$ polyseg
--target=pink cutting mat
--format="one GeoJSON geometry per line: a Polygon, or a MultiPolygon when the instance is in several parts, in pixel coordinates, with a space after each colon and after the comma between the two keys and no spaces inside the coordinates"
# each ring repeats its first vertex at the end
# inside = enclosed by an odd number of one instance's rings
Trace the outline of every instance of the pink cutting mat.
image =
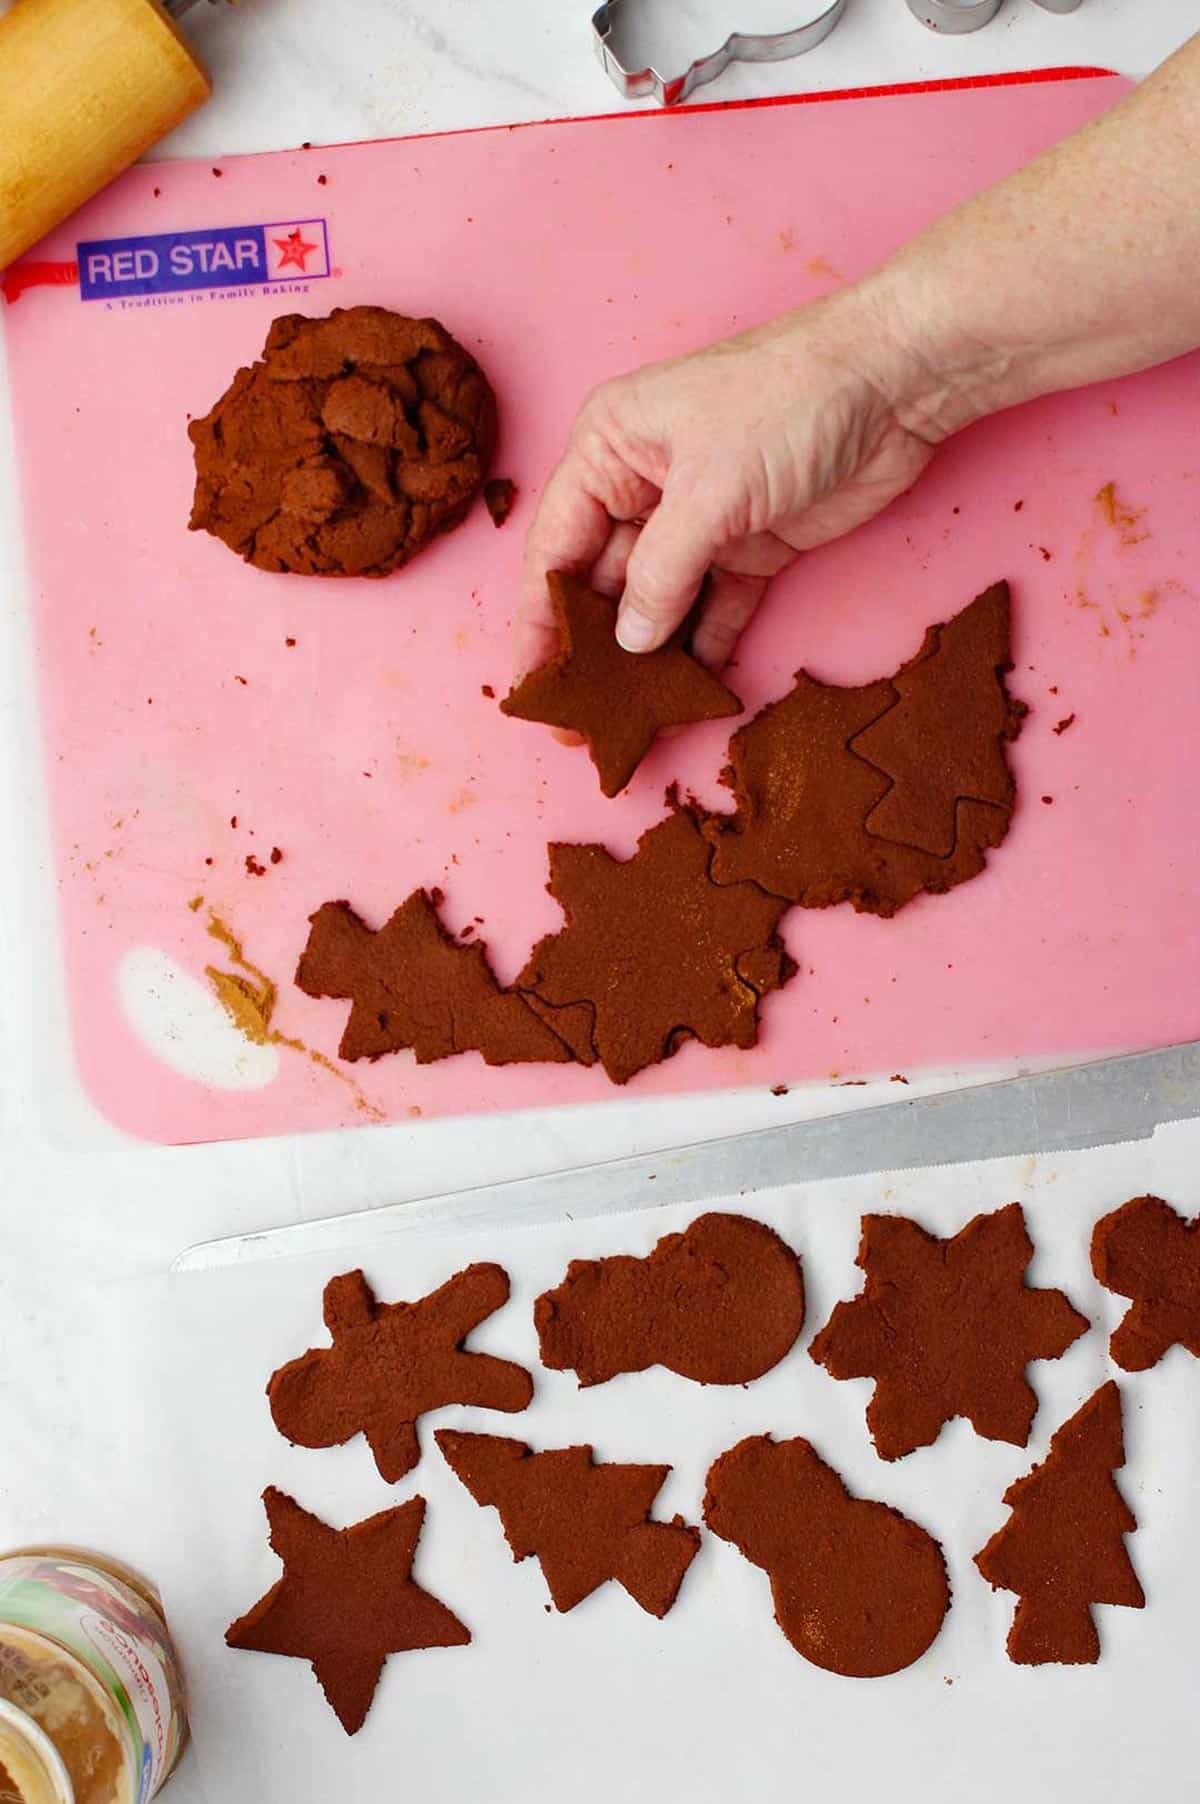
{"type": "MultiPolygon", "coordinates": [[[[481,688],[507,689],[510,621],[523,529],[581,396],[601,376],[741,327],[858,274],[928,219],[1115,102],[1125,84],[1091,72],[1011,82],[594,120],[135,170],[38,253],[48,261],[7,312],[56,820],[62,911],[82,1071],[94,1100],[127,1130],[168,1142],[252,1135],[359,1121],[598,1099],[612,1093],[600,1072],[558,1067],[488,1070],[475,1055],[419,1069],[407,1054],[354,1070],[361,1094],[286,1046],[273,1082],[240,1092],[184,1077],[149,1049],[118,994],[132,950],[153,947],[199,978],[219,950],[204,932],[211,906],[280,985],[276,1028],[333,1056],[347,1006],[306,1000],[289,982],[313,908],[344,896],[374,925],[417,884],[443,884],[455,929],[478,917],[504,980],[560,915],[543,888],[547,839],[596,839],[627,855],[675,776],[713,801],[728,728],[718,724],[657,747],[622,798],[604,801],[585,756],[502,716],[481,688]],[[440,317],[480,356],[499,393],[504,434],[496,468],[520,484],[520,506],[500,533],[479,506],[464,527],[389,581],[337,583],[262,575],[186,525],[193,474],[185,426],[258,351],[273,315],[369,301],[440,317]],[[306,280],[86,303],[60,266],[90,241],[266,222],[271,245],[299,230],[306,280]]],[[[632,1084],[635,1095],[1143,1046],[1200,1034],[1200,782],[1195,747],[1200,591],[1200,365],[1192,359],[1153,376],[1024,409],[964,436],[889,516],[781,579],[741,652],[733,678],[750,711],[782,692],[801,663],[826,680],[857,682],[891,671],[940,620],[1002,574],[1014,585],[1018,692],[1034,710],[1015,755],[1021,798],[1011,836],[982,879],[884,923],[843,910],[791,914],[785,931],[803,974],[765,1005],[761,1045],[751,1054],[685,1049],[632,1084]]]]}

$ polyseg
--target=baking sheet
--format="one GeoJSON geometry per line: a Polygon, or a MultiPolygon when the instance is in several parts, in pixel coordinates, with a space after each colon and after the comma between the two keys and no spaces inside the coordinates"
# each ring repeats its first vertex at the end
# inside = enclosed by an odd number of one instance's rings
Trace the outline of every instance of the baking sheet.
{"type": "Polygon", "coordinates": [[[1200,1125],[1191,1123],[1121,1147],[838,1180],[654,1208],[651,1186],[624,1199],[630,1211],[571,1222],[569,1179],[555,1220],[526,1228],[513,1219],[464,1231],[355,1222],[345,1246],[174,1278],[161,1374],[163,1407],[176,1423],[160,1493],[173,1499],[164,1591],[190,1674],[198,1774],[210,1798],[301,1804],[343,1796],[523,1804],[567,1789],[582,1804],[744,1796],[790,1804],[799,1791],[953,1804],[1146,1792],[1173,1804],[1191,1796],[1195,1624],[1200,1605],[1193,1513],[1200,1463],[1196,1362],[1175,1349],[1153,1373],[1119,1377],[1129,1460],[1119,1482],[1140,1523],[1129,1549],[1150,1601],[1146,1610],[1097,1609],[1104,1656],[1095,1669],[1017,1669],[1003,1646],[1015,1599],[986,1587],[970,1559],[1006,1516],[1000,1494],[1044,1452],[1051,1433],[1110,1374],[1106,1339],[1125,1305],[1094,1285],[1086,1256],[1092,1222],[1134,1194],[1153,1189],[1193,1211],[1200,1125]],[[858,1494],[894,1503],[942,1540],[955,1600],[940,1637],[918,1665],[887,1680],[848,1681],[807,1666],[773,1625],[766,1576],[707,1534],[674,1610],[658,1624],[612,1584],[567,1616],[546,1613],[547,1592],[536,1562],[512,1563],[495,1512],[479,1510],[441,1461],[431,1437],[440,1422],[517,1436],[540,1448],[590,1440],[600,1458],[673,1462],[657,1511],[696,1521],[707,1465],[745,1433],[806,1434],[858,1494]],[[874,1455],[862,1417],[870,1383],[834,1383],[804,1351],[838,1297],[856,1294],[859,1214],[871,1208],[907,1212],[940,1234],[1015,1198],[1023,1202],[1037,1250],[1029,1281],[1063,1287],[1095,1325],[1062,1359],[1031,1368],[1041,1405],[1028,1450],[983,1441],[958,1421],[930,1448],[888,1467],[874,1455]],[[538,1370],[531,1300],[560,1278],[569,1257],[643,1251],[712,1206],[741,1210],[774,1225],[802,1254],[810,1307],[801,1343],[770,1375],[745,1389],[701,1388],[658,1369],[579,1393],[572,1376],[538,1370]],[[323,1339],[319,1295],[328,1276],[361,1263],[382,1298],[416,1297],[474,1258],[498,1258],[513,1277],[512,1302],[474,1334],[472,1345],[531,1364],[538,1392],[519,1418],[450,1408],[422,1421],[422,1462],[399,1487],[384,1487],[363,1441],[320,1453],[291,1448],[273,1431],[262,1387],[275,1365],[323,1339]],[[347,1742],[305,1663],[229,1652],[223,1629],[278,1577],[258,1493],[271,1482],[339,1526],[419,1493],[430,1503],[414,1574],[471,1625],[472,1647],[392,1657],[362,1734],[347,1742]]]}

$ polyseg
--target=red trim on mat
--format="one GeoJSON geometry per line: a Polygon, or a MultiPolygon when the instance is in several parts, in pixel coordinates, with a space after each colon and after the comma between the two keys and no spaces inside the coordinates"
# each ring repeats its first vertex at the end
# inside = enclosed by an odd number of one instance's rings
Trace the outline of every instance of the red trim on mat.
{"type": "Polygon", "coordinates": [[[752,97],[728,101],[712,100],[669,107],[657,106],[633,112],[615,112],[584,116],[575,120],[552,121],[548,123],[582,123],[597,120],[656,117],[734,110],[753,110],[778,106],[814,104],[852,99],[870,99],[926,93],[938,93],[1113,77],[1117,72],[1100,67],[1082,66],[1064,66],[1051,68],[863,87],[809,92],[800,94],[752,97]]]}
{"type": "MultiPolygon", "coordinates": [[[[659,106],[581,116],[464,128],[451,132],[401,134],[371,142],[400,143],[438,136],[472,135],[484,131],[518,131],[549,124],[576,124],[682,116],[705,113],[827,103],[855,99],[872,99],[927,93],[944,93],[1023,85],[1035,85],[1113,77],[1117,72],[1095,66],[1063,66],[1050,68],[856,88],[746,98],[729,101],[714,100],[668,108],[659,106]]],[[[29,288],[42,285],[71,285],[79,273],[74,262],[32,262],[15,264],[0,279],[0,291],[11,306],[29,288]]],[[[364,141],[348,140],[311,148],[347,148],[364,141]]],[[[287,147],[281,152],[250,153],[254,155],[287,154],[287,147]]]]}
{"type": "Polygon", "coordinates": [[[30,260],[16,263],[0,277],[0,289],[9,305],[14,304],[26,290],[38,286],[72,286],[78,279],[78,264],[74,261],[30,260]]]}
{"type": "Polygon", "coordinates": [[[600,121],[688,116],[706,112],[731,111],[927,93],[943,93],[1004,86],[1031,85],[1116,77],[1118,72],[1101,66],[1067,66],[867,87],[748,98],[727,101],[715,100],[669,107],[659,105],[595,114],[498,123],[432,133],[398,134],[373,141],[347,140],[309,147],[313,149],[347,148],[362,142],[397,143],[486,132],[521,131],[545,125],[595,123],[600,121]]]}

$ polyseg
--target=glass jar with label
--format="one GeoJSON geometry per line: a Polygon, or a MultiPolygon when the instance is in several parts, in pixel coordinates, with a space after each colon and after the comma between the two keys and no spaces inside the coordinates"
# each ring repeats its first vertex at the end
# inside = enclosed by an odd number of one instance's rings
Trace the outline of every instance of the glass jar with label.
{"type": "Polygon", "coordinates": [[[0,1804],[146,1804],[160,1791],[179,1761],[187,1736],[183,1681],[156,1591],[129,1569],[91,1554],[47,1547],[0,1558],[0,1804]]]}

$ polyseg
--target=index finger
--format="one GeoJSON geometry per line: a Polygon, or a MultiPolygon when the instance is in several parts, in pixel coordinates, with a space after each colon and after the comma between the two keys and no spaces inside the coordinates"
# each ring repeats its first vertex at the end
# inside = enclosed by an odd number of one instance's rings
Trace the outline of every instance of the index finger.
{"type": "Polygon", "coordinates": [[[547,578],[549,571],[563,569],[587,576],[603,554],[618,520],[631,518],[658,498],[654,487],[626,470],[621,487],[629,493],[604,495],[589,462],[572,446],[557,467],[546,486],[527,537],[522,566],[521,593],[514,629],[514,663],[516,680],[545,661],[557,647],[558,637],[549,600],[547,578]]]}

